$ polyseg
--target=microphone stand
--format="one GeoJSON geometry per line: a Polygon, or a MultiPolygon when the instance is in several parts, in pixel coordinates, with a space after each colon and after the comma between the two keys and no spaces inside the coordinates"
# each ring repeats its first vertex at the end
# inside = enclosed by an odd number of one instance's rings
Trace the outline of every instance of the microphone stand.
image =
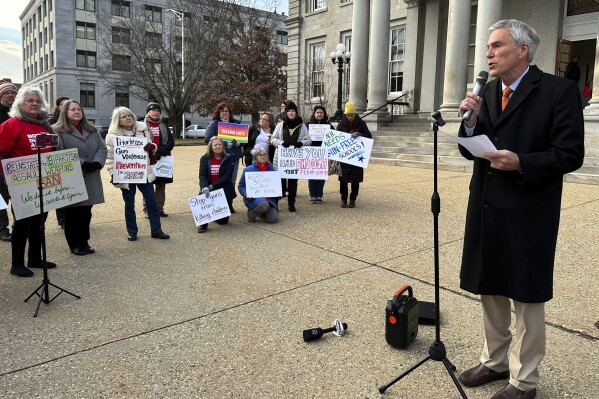
{"type": "Polygon", "coordinates": [[[45,228],[44,207],[42,183],[41,152],[42,145],[37,144],[38,166],[38,183],[40,206],[40,230],[42,253],[43,279],[42,284],[23,301],[26,302],[35,294],[39,297],[35,312],[33,317],[36,318],[42,301],[47,305],[51,302],[63,292],[64,292],[80,300],[81,297],[62,288],[54,284],[49,281],[47,266],[47,256],[45,234],[45,228]],[[50,299],[49,292],[49,286],[52,286],[60,291],[50,299]]]}
{"type": "Polygon", "coordinates": [[[434,263],[435,285],[435,339],[429,347],[427,356],[422,359],[393,380],[386,384],[379,387],[379,392],[383,393],[390,387],[407,375],[429,360],[441,361],[455,384],[463,399],[468,399],[457,378],[453,372],[456,368],[449,360],[446,356],[446,349],[440,337],[440,318],[439,293],[440,289],[439,276],[439,244],[438,217],[441,206],[440,197],[437,190],[437,172],[438,168],[437,161],[437,143],[438,127],[445,125],[446,122],[441,118],[441,113],[437,111],[431,115],[435,122],[433,122],[434,146],[434,190],[431,200],[431,210],[433,214],[434,228],[434,263]]]}

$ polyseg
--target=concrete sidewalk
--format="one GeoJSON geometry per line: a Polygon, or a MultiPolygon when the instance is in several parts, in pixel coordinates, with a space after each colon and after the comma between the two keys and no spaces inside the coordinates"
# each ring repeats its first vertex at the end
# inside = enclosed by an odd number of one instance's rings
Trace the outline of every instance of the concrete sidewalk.
{"type": "MultiPolygon", "coordinates": [[[[289,213],[283,198],[279,224],[248,223],[241,198],[234,200],[237,212],[226,226],[210,224],[207,234],[197,234],[186,199],[198,193],[198,160],[206,147],[175,147],[175,183],[167,186],[167,217],[162,219],[164,231],[172,235],[170,240],[151,240],[148,221],[142,217],[140,194],[138,198],[139,240],[127,242],[121,193],[110,185],[104,171],[106,203],[94,207],[91,244],[98,252],[81,258],[70,253],[52,212],[47,224],[48,259],[60,265],[49,273],[51,282],[83,297],[78,300],[64,293],[48,305],[42,304],[38,318],[32,317],[38,299],[22,302],[42,281],[41,269],[32,279],[10,276],[10,245],[0,241],[0,398],[400,398],[405,399],[460,398],[459,394],[442,364],[431,360],[381,395],[376,389],[424,357],[435,335],[434,326],[420,326],[416,340],[405,350],[393,349],[384,341],[385,304],[403,284],[413,285],[415,297],[424,302],[434,300],[433,219],[430,207],[434,171],[373,164],[367,169],[356,209],[341,209],[336,179],[326,182],[324,205],[309,205],[306,181],[300,181],[296,213],[289,213]],[[303,343],[302,330],[314,326],[328,327],[336,317],[350,325],[345,337],[328,334],[317,342],[303,343]]],[[[554,299],[546,305],[548,352],[542,364],[538,399],[599,397],[598,330],[592,325],[597,319],[599,186],[565,183],[561,227],[556,261],[554,299]]],[[[439,171],[440,228],[441,337],[458,372],[477,364],[483,341],[481,309],[477,298],[459,289],[459,268],[470,174],[439,171]]],[[[464,388],[470,399],[487,398],[504,385],[504,381],[477,388],[464,388]]]]}

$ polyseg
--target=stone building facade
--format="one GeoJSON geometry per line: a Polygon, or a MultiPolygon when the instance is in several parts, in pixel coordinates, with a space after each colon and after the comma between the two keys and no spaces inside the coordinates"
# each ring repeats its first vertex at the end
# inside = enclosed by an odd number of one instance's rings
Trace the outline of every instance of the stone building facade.
{"type": "Polygon", "coordinates": [[[380,109],[367,117],[369,124],[375,126],[388,120],[391,107],[387,102],[403,95],[400,100],[410,104],[401,111],[426,118],[434,111],[441,110],[445,119],[450,122],[447,128],[454,129],[457,122],[457,108],[467,89],[472,87],[479,70],[486,70],[486,44],[489,26],[498,20],[511,18],[520,19],[536,29],[542,40],[533,63],[548,73],[562,74],[572,55],[578,55],[582,74],[579,84],[582,94],[585,84],[594,88],[593,92],[597,97],[585,98],[586,134],[599,134],[599,82],[593,79],[595,67],[599,67],[599,58],[596,49],[599,20],[599,4],[592,0],[298,0],[290,0],[289,15],[286,21],[289,36],[288,57],[288,97],[307,108],[317,102],[335,104],[330,98],[320,98],[318,94],[337,96],[336,85],[338,74],[328,55],[341,42],[351,53],[351,60],[348,70],[349,80],[344,82],[342,101],[350,99],[355,103],[359,113],[380,109]],[[332,89],[318,91],[324,86],[332,89]]]}
{"type": "MultiPolygon", "coordinates": [[[[30,0],[21,15],[24,85],[38,85],[44,93],[49,103],[53,104],[57,97],[64,96],[76,99],[82,103],[87,118],[98,125],[107,126],[114,108],[119,105],[127,106],[137,115],[144,115],[147,101],[134,97],[126,87],[118,91],[103,87],[97,63],[111,56],[102,52],[106,48],[97,41],[111,36],[110,27],[98,22],[105,19],[114,22],[115,18],[126,17],[132,13],[150,13],[152,20],[160,22],[177,18],[168,9],[175,2],[164,0],[30,0]]],[[[273,14],[279,21],[277,39],[281,49],[286,52],[287,34],[284,24],[284,15],[273,14]]],[[[206,123],[210,118],[203,118],[196,113],[188,112],[185,118],[193,124],[206,123]]]]}

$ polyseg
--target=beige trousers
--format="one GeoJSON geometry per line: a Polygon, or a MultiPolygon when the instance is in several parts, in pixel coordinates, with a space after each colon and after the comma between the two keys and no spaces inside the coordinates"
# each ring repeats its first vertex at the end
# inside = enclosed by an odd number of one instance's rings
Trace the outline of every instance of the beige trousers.
{"type": "MultiPolygon", "coordinates": [[[[155,186],[155,191],[156,201],[158,206],[158,210],[160,211],[164,211],[165,197],[166,199],[165,193],[166,183],[164,182],[156,182],[152,184],[155,186]]],[[[147,213],[147,205],[144,198],[143,203],[143,211],[147,213]]]]}
{"type": "Polygon", "coordinates": [[[545,354],[546,337],[545,332],[544,303],[524,303],[513,300],[516,322],[516,341],[510,353],[508,363],[508,352],[512,339],[512,335],[509,328],[511,324],[511,308],[510,299],[504,296],[488,295],[481,295],[485,334],[485,343],[481,357],[481,363],[494,371],[501,372],[510,369],[510,384],[523,391],[529,391],[536,388],[539,380],[539,372],[538,367],[545,354]]]}

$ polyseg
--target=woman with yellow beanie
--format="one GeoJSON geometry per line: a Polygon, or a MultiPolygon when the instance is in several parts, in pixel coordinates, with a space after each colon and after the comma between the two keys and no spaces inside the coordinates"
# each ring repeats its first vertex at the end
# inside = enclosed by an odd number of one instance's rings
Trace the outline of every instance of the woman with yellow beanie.
{"type": "MultiPolygon", "coordinates": [[[[341,208],[354,208],[358,194],[360,182],[363,182],[363,168],[351,165],[345,163],[341,163],[342,173],[339,177],[340,184],[341,204],[341,208]],[[351,191],[349,194],[349,205],[348,202],[348,183],[351,183],[351,191]]],[[[345,105],[344,114],[336,130],[351,134],[354,139],[360,136],[373,138],[366,124],[356,113],[355,105],[349,100],[345,105]]]]}

